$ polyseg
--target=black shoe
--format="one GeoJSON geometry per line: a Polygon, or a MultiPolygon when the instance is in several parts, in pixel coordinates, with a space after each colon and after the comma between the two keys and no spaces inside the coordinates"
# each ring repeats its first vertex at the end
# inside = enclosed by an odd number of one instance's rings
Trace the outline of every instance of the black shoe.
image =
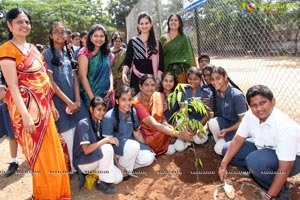
{"type": "Polygon", "coordinates": [[[96,189],[101,191],[105,194],[115,194],[117,190],[116,189],[116,188],[111,185],[111,184],[100,181],[96,182],[96,189]]]}
{"type": "Polygon", "coordinates": [[[10,164],[8,168],[8,169],[4,175],[6,176],[4,177],[8,177],[14,174],[17,170],[19,166],[18,164],[19,163],[14,162],[10,163],[10,164]]]}

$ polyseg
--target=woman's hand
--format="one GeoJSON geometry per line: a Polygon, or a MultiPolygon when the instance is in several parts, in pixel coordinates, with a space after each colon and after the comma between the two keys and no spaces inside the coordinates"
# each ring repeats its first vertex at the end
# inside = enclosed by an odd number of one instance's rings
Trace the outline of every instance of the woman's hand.
{"type": "Polygon", "coordinates": [[[106,102],[108,102],[110,98],[111,94],[112,96],[113,91],[114,90],[110,89],[106,91],[106,94],[104,98],[102,99],[106,102]]]}
{"type": "Polygon", "coordinates": [[[176,135],[174,135],[178,138],[183,139],[181,140],[192,141],[193,139],[193,134],[189,132],[176,132],[176,135]]]}
{"type": "Polygon", "coordinates": [[[124,84],[128,86],[129,84],[129,82],[128,77],[126,73],[122,73],[122,78],[123,84],[124,84]]]}
{"type": "Polygon", "coordinates": [[[22,114],[23,125],[25,129],[26,132],[30,134],[32,134],[36,132],[36,128],[33,120],[29,113],[23,116],[22,114]]]}
{"type": "Polygon", "coordinates": [[[55,121],[57,121],[58,120],[60,116],[59,117],[59,113],[55,106],[53,102],[52,101],[51,110],[55,121]]]}

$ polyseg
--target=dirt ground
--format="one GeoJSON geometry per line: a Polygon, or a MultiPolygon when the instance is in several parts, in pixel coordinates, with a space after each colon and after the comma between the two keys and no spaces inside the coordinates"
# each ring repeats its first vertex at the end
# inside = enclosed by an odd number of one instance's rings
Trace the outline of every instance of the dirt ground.
{"type": "MultiPolygon", "coordinates": [[[[222,185],[218,178],[217,171],[221,158],[213,152],[213,147],[214,143],[211,139],[208,143],[196,147],[197,156],[203,161],[203,167],[196,171],[192,151],[187,149],[183,152],[178,152],[174,155],[163,155],[157,158],[157,161],[150,166],[136,171],[137,178],[132,178],[117,185],[117,193],[113,195],[105,195],[94,188],[90,191],[84,187],[79,191],[79,178],[77,173],[71,178],[71,184],[72,196],[74,200],[88,199],[95,200],[105,199],[112,200],[116,199],[125,200],[165,200],[169,199],[210,200],[217,199],[219,200],[228,199],[225,195],[222,185]],[[197,179],[197,171],[198,173],[198,182],[197,179]]],[[[9,157],[9,147],[7,138],[0,138],[0,151],[2,159],[0,161],[0,199],[11,200],[22,200],[30,197],[32,193],[32,186],[31,175],[26,161],[19,147],[18,156],[20,166],[18,173],[7,178],[3,174],[8,167],[9,157]]],[[[265,191],[259,187],[252,179],[240,174],[236,167],[229,167],[230,173],[226,181],[233,185],[236,191],[236,200],[256,200],[261,198],[261,193],[265,191]]],[[[288,180],[292,193],[292,200],[296,200],[300,199],[300,174],[288,180]]]]}

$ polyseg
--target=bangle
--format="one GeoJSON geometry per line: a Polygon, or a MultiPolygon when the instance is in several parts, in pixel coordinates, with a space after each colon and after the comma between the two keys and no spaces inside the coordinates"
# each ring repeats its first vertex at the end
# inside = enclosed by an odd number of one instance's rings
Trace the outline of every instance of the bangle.
{"type": "Polygon", "coordinates": [[[267,198],[269,200],[275,200],[275,197],[268,195],[270,194],[265,193],[265,198],[267,198]]]}
{"type": "Polygon", "coordinates": [[[172,131],[171,137],[175,137],[176,131],[172,131]]]}

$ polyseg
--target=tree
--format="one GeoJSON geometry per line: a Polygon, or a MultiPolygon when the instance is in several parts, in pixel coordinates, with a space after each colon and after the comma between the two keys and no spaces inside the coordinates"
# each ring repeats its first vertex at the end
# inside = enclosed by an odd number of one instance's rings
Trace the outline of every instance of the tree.
{"type": "MultiPolygon", "coordinates": [[[[19,7],[24,8],[28,10],[32,18],[32,28],[30,36],[28,37],[28,41],[34,44],[39,43],[45,45],[49,43],[48,35],[49,33],[49,27],[53,22],[60,21],[73,31],[77,31],[80,32],[84,30],[88,30],[93,24],[100,23],[104,25],[107,29],[109,31],[113,29],[110,25],[109,15],[104,12],[101,6],[101,1],[81,0],[72,1],[70,0],[53,1],[43,0],[38,1],[18,1],[16,4],[16,1],[6,1],[1,4],[0,10],[5,10],[7,11],[15,7],[19,7]]],[[[0,30],[2,34],[0,36],[0,44],[7,40],[7,32],[5,22],[4,24],[4,17],[1,22],[0,30]]]]}
{"type": "Polygon", "coordinates": [[[112,25],[113,25],[119,30],[123,32],[126,32],[126,17],[130,12],[131,10],[138,1],[139,0],[110,0],[110,4],[108,5],[107,9],[110,14],[112,21],[112,25]]]}

